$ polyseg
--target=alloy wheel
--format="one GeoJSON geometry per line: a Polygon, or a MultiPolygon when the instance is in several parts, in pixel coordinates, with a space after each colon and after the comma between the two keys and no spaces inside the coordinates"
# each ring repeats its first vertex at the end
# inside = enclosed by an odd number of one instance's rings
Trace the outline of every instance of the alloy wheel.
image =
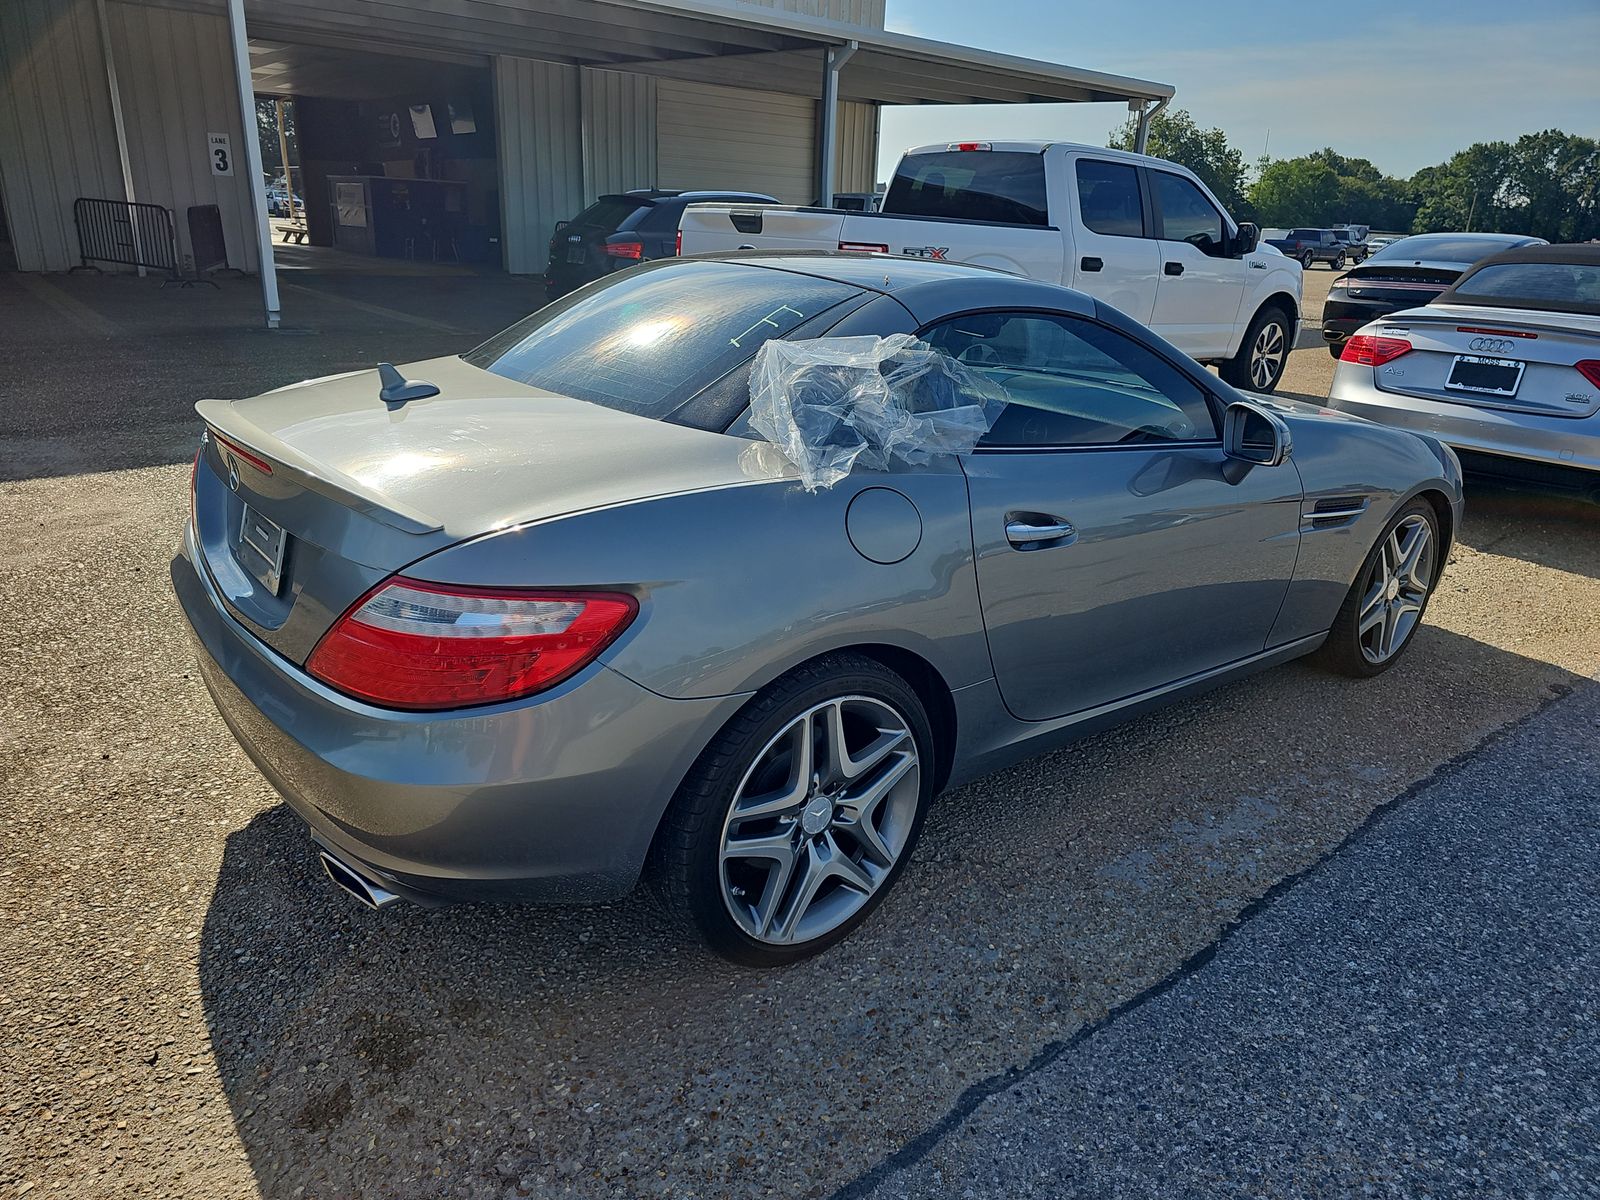
{"type": "Polygon", "coordinates": [[[1364,657],[1374,665],[1388,660],[1404,646],[1419,621],[1431,586],[1434,564],[1434,540],[1431,526],[1423,516],[1414,514],[1401,521],[1385,539],[1370,571],[1359,611],[1357,636],[1364,657]]]}
{"type": "Polygon", "coordinates": [[[1252,346],[1249,366],[1252,385],[1258,389],[1266,389],[1272,386],[1281,371],[1286,351],[1286,334],[1283,326],[1276,321],[1268,321],[1260,329],[1252,346]]]}
{"type": "Polygon", "coordinates": [[[906,847],[915,825],[921,785],[921,765],[916,740],[905,717],[881,699],[858,695],[827,700],[796,717],[765,745],[741,780],[724,823],[719,854],[719,873],[724,904],[738,925],[748,936],[772,945],[791,945],[821,938],[851,918],[883,886],[906,847]]]}

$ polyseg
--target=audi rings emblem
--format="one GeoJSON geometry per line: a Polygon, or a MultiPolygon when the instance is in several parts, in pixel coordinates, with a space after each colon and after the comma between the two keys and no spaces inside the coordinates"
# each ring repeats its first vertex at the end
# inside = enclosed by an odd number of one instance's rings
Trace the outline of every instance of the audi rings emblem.
{"type": "Polygon", "coordinates": [[[1469,345],[1469,349],[1474,352],[1492,354],[1503,354],[1511,352],[1514,348],[1514,342],[1509,339],[1486,337],[1478,337],[1473,339],[1469,345]]]}

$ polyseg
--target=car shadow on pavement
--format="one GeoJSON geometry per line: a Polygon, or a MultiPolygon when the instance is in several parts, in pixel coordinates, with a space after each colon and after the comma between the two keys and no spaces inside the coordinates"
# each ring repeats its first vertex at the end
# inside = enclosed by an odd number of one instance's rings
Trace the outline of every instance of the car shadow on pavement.
{"type": "Polygon", "coordinates": [[[1512,487],[1469,475],[1466,484],[1467,516],[1462,532],[1461,543],[1481,552],[1503,555],[1593,579],[1600,579],[1600,504],[1534,486],[1512,487]]]}
{"type": "Polygon", "coordinates": [[[966,786],[940,802],[901,885],[863,931],[821,957],[780,972],[744,971],[712,958],[667,927],[647,893],[595,909],[359,907],[324,881],[302,824],[280,804],[229,836],[201,939],[200,984],[217,1072],[262,1195],[316,1197],[825,1195],[929,1127],[971,1083],[1010,1069],[1170,975],[1269,888],[1335,849],[1372,811],[1501,726],[1584,682],[1561,668],[1428,625],[1405,662],[1379,680],[1356,682],[1291,664],[966,786]]]}

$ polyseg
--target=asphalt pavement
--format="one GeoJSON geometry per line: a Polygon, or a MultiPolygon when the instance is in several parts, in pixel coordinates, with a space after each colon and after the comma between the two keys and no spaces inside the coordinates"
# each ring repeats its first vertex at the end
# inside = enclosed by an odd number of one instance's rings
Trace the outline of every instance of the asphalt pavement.
{"type": "Polygon", "coordinates": [[[939,1122],[835,1195],[835,1200],[1067,1197],[1583,1197],[1600,1195],[1600,759],[1600,688],[1586,685],[1445,765],[1375,814],[1343,847],[1249,906],[1223,935],[1167,980],[1066,1041],[1045,1046],[1027,1066],[975,1083],[939,1122]]]}

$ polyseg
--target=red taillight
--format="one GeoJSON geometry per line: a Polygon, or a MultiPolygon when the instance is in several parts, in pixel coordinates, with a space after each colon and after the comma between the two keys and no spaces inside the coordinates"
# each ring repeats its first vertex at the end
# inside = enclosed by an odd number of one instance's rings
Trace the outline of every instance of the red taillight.
{"type": "Polygon", "coordinates": [[[244,461],[257,470],[267,475],[273,475],[272,465],[266,460],[219,434],[213,432],[211,436],[215,437],[216,441],[238,458],[244,461]]]}
{"type": "Polygon", "coordinates": [[[203,435],[193,461],[191,469],[190,491],[190,510],[191,524],[196,525],[197,509],[197,483],[198,467],[206,445],[207,436],[203,435]]]}
{"type": "Polygon", "coordinates": [[[682,256],[682,232],[680,228],[676,233],[674,255],[677,256],[682,256]]]}
{"type": "Polygon", "coordinates": [[[396,577],[361,598],[320,640],[307,663],[307,672],[332,688],[380,706],[407,710],[434,710],[474,706],[522,698],[548,688],[587,666],[626,628],[638,611],[638,601],[625,593],[461,588],[396,577]]]}
{"type": "Polygon", "coordinates": [[[877,253],[888,253],[889,248],[887,244],[840,241],[837,248],[842,251],[877,253]]]}
{"type": "Polygon", "coordinates": [[[622,242],[609,242],[604,245],[604,252],[609,256],[632,260],[641,260],[643,256],[643,248],[642,243],[635,241],[624,241],[622,242]]]}
{"type": "Polygon", "coordinates": [[[1340,356],[1341,361],[1370,366],[1383,365],[1411,351],[1413,347],[1409,341],[1397,338],[1357,334],[1352,336],[1346,341],[1340,356]]]}
{"type": "Polygon", "coordinates": [[[1594,386],[1600,387],[1600,360],[1584,360],[1574,364],[1577,370],[1594,386]]]}
{"type": "Polygon", "coordinates": [[[988,151],[992,149],[992,144],[987,142],[960,142],[947,144],[947,151],[951,150],[963,152],[980,151],[988,151]]]}

